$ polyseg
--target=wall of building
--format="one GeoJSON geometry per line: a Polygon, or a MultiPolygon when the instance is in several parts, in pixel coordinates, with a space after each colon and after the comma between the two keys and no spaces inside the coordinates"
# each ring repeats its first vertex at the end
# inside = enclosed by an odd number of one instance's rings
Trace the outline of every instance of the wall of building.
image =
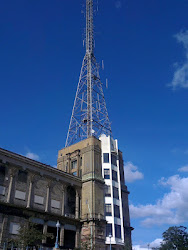
{"type": "MultiPolygon", "coordinates": [[[[2,149],[0,149],[0,244],[3,245],[9,239],[15,238],[18,233],[19,226],[29,221],[30,220],[38,224],[43,232],[54,232],[56,235],[56,223],[58,219],[61,225],[60,232],[60,245],[75,243],[78,248],[80,241],[80,233],[81,229],[80,216],[81,182],[81,179],[68,174],[46,165],[27,158],[2,149]],[[67,232],[71,232],[74,237],[70,242],[65,242],[64,236],[67,232]],[[67,207],[70,207],[69,201],[71,200],[71,204],[74,209],[70,211],[67,207]],[[74,190],[74,192],[70,193],[69,189],[74,190]],[[68,210],[68,214],[64,212],[68,210]]],[[[47,247],[48,241],[52,243],[52,241],[48,240],[40,243],[47,247]]],[[[55,242],[55,237],[53,243],[55,242]]]]}

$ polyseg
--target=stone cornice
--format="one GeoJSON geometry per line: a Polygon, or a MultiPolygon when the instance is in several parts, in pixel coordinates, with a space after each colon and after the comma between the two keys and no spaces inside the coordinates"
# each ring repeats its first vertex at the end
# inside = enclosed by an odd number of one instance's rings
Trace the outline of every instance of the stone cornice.
{"type": "Polygon", "coordinates": [[[6,161],[10,163],[16,167],[22,167],[27,169],[28,167],[30,171],[38,172],[42,171],[44,176],[50,176],[54,179],[57,179],[61,181],[67,182],[71,182],[76,185],[81,186],[81,182],[82,182],[80,178],[72,175],[61,170],[54,168],[49,165],[44,164],[40,162],[30,159],[26,157],[9,151],[4,149],[0,148],[0,157],[1,155],[7,158],[6,161]],[[33,167],[32,171],[30,168],[33,167]]]}

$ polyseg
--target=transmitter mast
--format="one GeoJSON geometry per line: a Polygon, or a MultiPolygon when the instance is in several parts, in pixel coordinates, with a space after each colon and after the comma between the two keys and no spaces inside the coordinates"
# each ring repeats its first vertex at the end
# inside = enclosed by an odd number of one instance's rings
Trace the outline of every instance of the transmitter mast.
{"type": "Polygon", "coordinates": [[[87,138],[93,135],[98,138],[103,134],[107,136],[112,134],[111,129],[111,125],[109,119],[104,96],[102,85],[99,74],[99,66],[94,55],[94,39],[93,16],[93,0],[86,0],[86,35],[85,39],[86,45],[86,53],[83,60],[76,94],[68,131],[65,147],[69,146],[77,142],[87,138]]]}

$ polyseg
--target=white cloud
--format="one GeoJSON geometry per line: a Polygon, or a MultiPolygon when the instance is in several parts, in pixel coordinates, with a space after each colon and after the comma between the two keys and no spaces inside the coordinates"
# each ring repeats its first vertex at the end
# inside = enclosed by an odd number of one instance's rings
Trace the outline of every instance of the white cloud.
{"type": "Polygon", "coordinates": [[[187,165],[185,166],[184,166],[178,169],[178,171],[183,172],[188,172],[188,165],[187,165]]]}
{"type": "Polygon", "coordinates": [[[160,246],[162,241],[164,240],[160,238],[158,238],[154,240],[154,241],[149,244],[150,248],[156,248],[160,246]]]}
{"type": "Polygon", "coordinates": [[[146,226],[161,225],[165,224],[172,225],[176,225],[184,222],[188,220],[188,178],[182,178],[178,175],[174,175],[167,179],[167,180],[163,178],[160,180],[160,184],[170,188],[170,192],[164,194],[163,198],[157,201],[156,204],[138,205],[139,206],[130,205],[130,212],[132,218],[141,218],[142,225],[146,226]]]}
{"type": "Polygon", "coordinates": [[[125,181],[128,182],[133,182],[137,180],[145,178],[144,177],[144,175],[140,172],[138,170],[137,166],[133,165],[133,163],[132,162],[129,162],[125,163],[124,169],[125,181]]]}
{"type": "Polygon", "coordinates": [[[147,249],[151,250],[153,248],[158,248],[163,240],[159,238],[156,239],[150,243],[139,245],[133,245],[133,250],[149,250],[147,249]]]}
{"type": "Polygon", "coordinates": [[[175,35],[175,37],[179,43],[182,43],[184,47],[185,51],[185,58],[186,56],[185,62],[181,65],[180,66],[177,62],[175,65],[176,69],[174,73],[173,79],[171,83],[168,85],[170,86],[175,90],[177,87],[182,88],[188,88],[188,30],[184,31],[182,31],[179,33],[175,35]]]}
{"type": "Polygon", "coordinates": [[[30,152],[28,152],[25,156],[31,159],[38,161],[40,160],[40,158],[37,154],[30,152]]]}
{"type": "Polygon", "coordinates": [[[132,249],[135,250],[148,250],[148,247],[146,248],[147,247],[143,247],[140,245],[133,245],[132,249]]]}

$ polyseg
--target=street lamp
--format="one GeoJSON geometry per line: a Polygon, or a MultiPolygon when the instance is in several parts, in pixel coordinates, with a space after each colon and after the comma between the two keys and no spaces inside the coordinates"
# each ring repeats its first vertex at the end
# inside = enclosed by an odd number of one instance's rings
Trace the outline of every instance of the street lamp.
{"type": "Polygon", "coordinates": [[[112,235],[110,234],[109,233],[110,243],[110,250],[111,250],[111,239],[112,235]]]}
{"type": "Polygon", "coordinates": [[[57,250],[59,248],[58,239],[58,233],[60,226],[60,224],[58,220],[56,224],[57,230],[57,234],[56,238],[55,247],[57,250]]]}

